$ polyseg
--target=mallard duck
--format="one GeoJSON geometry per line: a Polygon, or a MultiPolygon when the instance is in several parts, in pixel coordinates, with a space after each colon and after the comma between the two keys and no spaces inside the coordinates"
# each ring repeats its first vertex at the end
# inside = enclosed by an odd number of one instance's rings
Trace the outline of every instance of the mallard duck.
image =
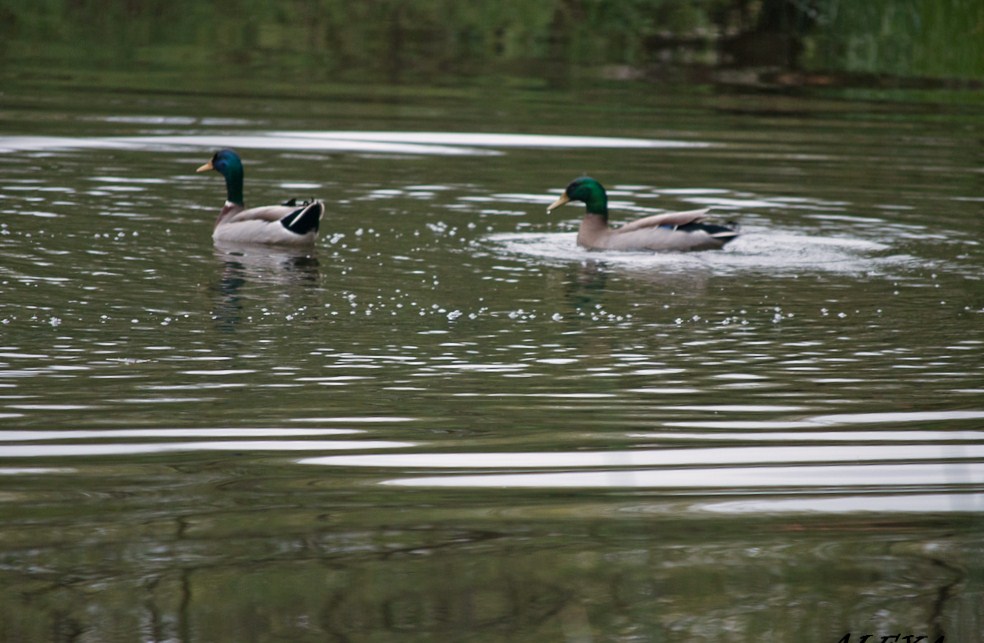
{"type": "Polygon", "coordinates": [[[215,242],[238,243],[253,243],[297,246],[314,245],[325,208],[321,201],[303,202],[299,204],[293,199],[282,204],[246,209],[244,205],[243,193],[244,171],[242,162],[237,153],[229,149],[224,149],[215,153],[209,161],[197,169],[197,173],[215,169],[225,177],[227,192],[227,199],[216,220],[212,236],[215,242]]]}
{"type": "Polygon", "coordinates": [[[583,177],[571,182],[560,197],[547,208],[548,213],[572,201],[579,201],[586,204],[585,214],[580,224],[577,239],[578,245],[590,250],[641,251],[689,251],[719,249],[738,235],[737,226],[716,224],[704,221],[709,209],[653,215],[630,222],[618,228],[610,228],[608,222],[607,194],[603,186],[593,178],[583,177]]]}

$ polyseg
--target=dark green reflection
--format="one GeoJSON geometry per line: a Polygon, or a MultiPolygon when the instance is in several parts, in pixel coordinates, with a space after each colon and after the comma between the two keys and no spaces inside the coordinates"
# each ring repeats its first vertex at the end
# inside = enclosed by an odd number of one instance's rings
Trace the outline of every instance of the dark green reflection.
{"type": "Polygon", "coordinates": [[[271,523],[255,512],[238,510],[114,527],[83,543],[51,539],[33,551],[5,553],[5,560],[27,567],[35,559],[63,572],[59,576],[3,574],[0,640],[132,640],[137,632],[152,640],[263,641],[435,640],[520,641],[569,640],[837,640],[847,631],[870,631],[887,622],[897,631],[959,638],[970,633],[966,625],[943,617],[942,610],[970,613],[982,581],[950,561],[972,554],[971,522],[939,524],[869,518],[742,521],[725,528],[720,521],[645,516],[671,507],[656,498],[623,503],[606,520],[580,520],[584,505],[561,502],[531,508],[491,509],[490,519],[468,518],[468,511],[426,511],[424,504],[455,505],[454,498],[418,493],[415,518],[407,521],[395,502],[387,521],[382,494],[371,494],[378,510],[370,513],[353,506],[320,512],[313,506],[329,497],[308,493],[310,509],[281,511],[271,523]],[[911,547],[912,530],[918,529],[925,548],[911,547]]]}
{"type": "Polygon", "coordinates": [[[577,75],[579,69],[604,65],[628,66],[617,74],[666,73],[666,62],[703,65],[733,65],[919,77],[978,79],[984,77],[984,6],[975,0],[876,0],[869,2],[766,0],[757,4],[738,0],[706,0],[691,3],[668,0],[562,0],[461,3],[451,0],[349,2],[345,0],[266,1],[202,3],[183,0],[138,3],[11,0],[0,11],[0,54],[7,62],[42,69],[53,60],[70,61],[85,69],[169,72],[168,83],[180,77],[183,83],[259,73],[304,82],[350,79],[440,78],[507,70],[540,76],[546,68],[577,75]]]}

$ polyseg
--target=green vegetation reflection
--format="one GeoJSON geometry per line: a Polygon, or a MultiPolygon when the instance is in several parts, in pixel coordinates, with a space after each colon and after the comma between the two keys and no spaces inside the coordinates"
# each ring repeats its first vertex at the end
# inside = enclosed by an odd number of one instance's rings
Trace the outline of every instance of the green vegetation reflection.
{"type": "Polygon", "coordinates": [[[232,69],[316,81],[364,78],[367,73],[379,79],[414,79],[508,71],[571,73],[613,65],[612,73],[638,75],[675,65],[764,67],[821,72],[876,74],[898,77],[984,79],[984,5],[977,0],[872,0],[868,2],[771,0],[700,0],[692,3],[675,0],[573,0],[457,2],[453,0],[374,0],[363,2],[325,0],[259,1],[204,3],[185,0],[120,3],[97,0],[10,0],[0,10],[0,56],[9,70],[14,62],[40,69],[51,61],[72,61],[82,67],[136,71],[193,70],[204,75],[226,76],[232,69]]]}

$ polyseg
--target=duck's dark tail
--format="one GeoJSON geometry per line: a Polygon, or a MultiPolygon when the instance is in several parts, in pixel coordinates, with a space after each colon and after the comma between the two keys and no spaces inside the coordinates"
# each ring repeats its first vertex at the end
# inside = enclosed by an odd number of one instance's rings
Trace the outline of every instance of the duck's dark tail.
{"type": "Polygon", "coordinates": [[[281,223],[285,228],[298,235],[304,235],[318,230],[320,221],[324,213],[325,209],[324,204],[320,201],[314,201],[296,209],[281,219],[281,223]]]}
{"type": "Polygon", "coordinates": [[[719,239],[723,245],[731,241],[740,236],[740,227],[737,223],[729,222],[725,225],[712,225],[711,227],[716,228],[708,233],[713,237],[719,239]]]}
{"type": "Polygon", "coordinates": [[[712,237],[719,240],[722,246],[731,241],[740,235],[738,223],[729,221],[726,225],[704,222],[697,222],[678,227],[678,229],[686,231],[695,231],[700,230],[712,237]]]}

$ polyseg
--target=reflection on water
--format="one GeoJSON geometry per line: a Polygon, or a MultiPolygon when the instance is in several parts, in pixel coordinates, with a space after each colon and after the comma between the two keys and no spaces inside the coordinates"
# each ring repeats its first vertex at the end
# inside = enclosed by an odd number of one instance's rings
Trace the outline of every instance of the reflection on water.
{"type": "MultiPolygon", "coordinates": [[[[484,453],[474,452],[331,456],[300,460],[304,464],[422,471],[454,468],[458,474],[383,480],[383,484],[406,486],[469,488],[617,488],[701,489],[706,493],[750,493],[766,488],[783,489],[786,495],[823,488],[843,499],[893,487],[907,490],[945,488],[950,493],[931,495],[935,498],[953,496],[953,502],[934,505],[923,502],[906,507],[906,511],[982,511],[977,490],[984,482],[984,469],[976,465],[984,458],[984,447],[979,443],[984,434],[978,431],[931,432],[907,431],[869,437],[870,432],[819,433],[800,431],[780,434],[699,434],[695,438],[682,433],[636,434],[637,438],[665,443],[658,449],[484,453]],[[688,446],[691,441],[750,442],[743,446],[710,448],[688,446]],[[798,446],[764,446],[763,441],[804,442],[798,446]],[[499,469],[495,474],[461,475],[471,469],[499,469]],[[839,445],[818,445],[819,441],[843,443],[839,445]],[[538,471],[564,469],[562,473],[538,471]]],[[[785,424],[783,428],[811,428],[820,425],[875,423],[964,421],[984,419],[984,410],[933,414],[887,414],[822,416],[785,424]]],[[[758,506],[769,507],[768,511],[803,510],[804,502],[771,503],[763,499],[758,506]]],[[[852,506],[850,502],[842,504],[827,503],[841,508],[852,506]]]]}
{"type": "Polygon", "coordinates": [[[229,244],[224,242],[215,244],[215,258],[222,266],[220,279],[216,287],[217,295],[213,313],[213,317],[220,326],[229,329],[242,320],[243,310],[242,297],[246,296],[243,290],[255,285],[279,289],[285,296],[291,296],[295,288],[317,287],[319,283],[319,259],[308,249],[282,248],[271,246],[229,244]]]}
{"type": "Polygon", "coordinates": [[[257,441],[238,440],[234,441],[209,442],[205,441],[144,444],[87,444],[7,446],[0,449],[0,457],[22,458],[27,457],[82,457],[173,452],[223,451],[249,452],[304,451],[356,450],[413,446],[411,443],[399,442],[336,440],[328,441],[307,440],[303,441],[257,441]]]}
{"type": "Polygon", "coordinates": [[[618,110],[554,91],[489,108],[408,97],[396,107],[318,105],[330,118],[257,97],[248,114],[201,119],[194,95],[129,97],[139,105],[53,107],[10,114],[0,156],[0,503],[0,640],[205,640],[774,640],[838,641],[847,632],[945,631],[948,640],[973,640],[979,631],[984,399],[981,269],[972,118],[963,112],[904,115],[906,128],[863,103],[782,96],[789,113],[777,118],[768,96],[653,97],[647,85],[633,98],[643,110],[618,110]],[[682,255],[588,254],[574,245],[578,215],[546,216],[545,207],[572,175],[608,175],[615,223],[654,213],[712,206],[724,217],[741,216],[745,235],[721,252],[682,255]],[[204,146],[251,149],[246,193],[260,203],[287,190],[311,191],[332,203],[317,247],[302,253],[255,247],[212,247],[216,186],[191,173],[204,146]],[[544,119],[513,124],[520,113],[544,119]]]}
{"type": "Polygon", "coordinates": [[[239,134],[183,136],[172,135],[113,137],[99,139],[43,136],[0,136],[0,153],[88,148],[139,150],[188,147],[263,149],[303,151],[308,150],[392,154],[457,156],[461,155],[480,156],[499,155],[493,148],[517,148],[664,149],[707,147],[709,143],[616,137],[432,132],[362,132],[356,131],[334,132],[329,131],[315,132],[252,132],[239,134]]]}
{"type": "MultiPolygon", "coordinates": [[[[793,467],[746,468],[717,467],[711,472],[703,470],[677,470],[623,469],[599,471],[552,473],[536,473],[404,478],[384,481],[385,485],[468,488],[484,487],[499,488],[614,488],[727,489],[733,492],[746,492],[762,488],[785,490],[792,488],[816,488],[829,489],[834,479],[839,493],[849,492],[854,487],[881,491],[894,487],[910,487],[914,484],[924,488],[940,485],[980,485],[984,480],[979,469],[955,469],[950,465],[892,465],[846,466],[831,465],[820,467],[797,466],[793,467]]],[[[957,500],[961,511],[979,511],[982,507],[976,502],[980,495],[975,493],[969,501],[957,500]]],[[[932,512],[952,510],[942,505],[931,508],[932,512]]],[[[770,505],[772,511],[785,505],[770,505]]]]}
{"type": "Polygon", "coordinates": [[[849,514],[864,513],[879,514],[892,513],[901,514],[924,513],[936,514],[943,513],[960,513],[979,514],[984,511],[984,494],[973,492],[933,494],[925,493],[897,493],[890,495],[878,495],[870,492],[863,495],[830,497],[766,498],[719,502],[707,502],[694,507],[695,511],[729,514],[793,513],[798,514],[813,512],[821,514],[849,514]]]}

